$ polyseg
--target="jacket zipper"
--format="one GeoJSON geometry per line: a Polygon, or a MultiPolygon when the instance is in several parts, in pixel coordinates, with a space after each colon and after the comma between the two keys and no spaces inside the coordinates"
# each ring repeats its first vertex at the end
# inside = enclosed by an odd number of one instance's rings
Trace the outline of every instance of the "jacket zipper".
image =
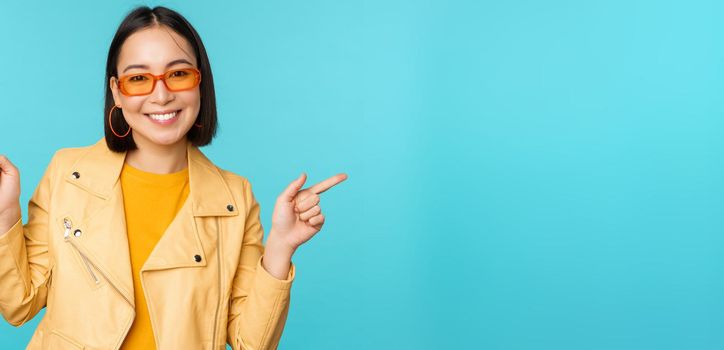
{"type": "MultiPolygon", "coordinates": [[[[94,272],[93,272],[89,262],[85,255],[76,249],[81,257],[88,272],[91,276],[95,284],[99,284],[100,281],[94,272]]],[[[69,243],[70,233],[72,226],[70,222],[67,218],[64,218],[64,227],[65,225],[64,240],[69,243]]]]}
{"type": "Polygon", "coordinates": [[[212,337],[212,350],[216,350],[217,329],[218,325],[218,315],[221,302],[221,298],[222,284],[221,280],[222,278],[221,251],[221,240],[220,223],[217,217],[217,249],[216,253],[217,257],[218,273],[218,299],[215,314],[214,321],[214,325],[212,337]]]}
{"type": "Polygon", "coordinates": [[[100,281],[97,276],[93,272],[86,257],[82,253],[80,254],[83,259],[83,260],[88,271],[94,280],[95,284],[99,284],[100,282],[100,281]]]}

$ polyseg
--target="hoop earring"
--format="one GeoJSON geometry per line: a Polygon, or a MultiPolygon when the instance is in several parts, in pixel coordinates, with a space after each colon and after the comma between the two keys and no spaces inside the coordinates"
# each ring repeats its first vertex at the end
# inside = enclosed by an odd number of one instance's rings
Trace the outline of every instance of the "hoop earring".
{"type": "Polygon", "coordinates": [[[114,105],[109,112],[108,118],[109,126],[114,135],[120,138],[123,138],[127,136],[131,130],[130,124],[127,131],[124,135],[120,135],[114,131],[112,124],[111,117],[113,112],[116,108],[120,109],[122,109],[115,105],[114,105]]]}
{"type": "Polygon", "coordinates": [[[204,126],[202,124],[198,124],[194,123],[194,127],[195,126],[200,128],[204,126]]]}

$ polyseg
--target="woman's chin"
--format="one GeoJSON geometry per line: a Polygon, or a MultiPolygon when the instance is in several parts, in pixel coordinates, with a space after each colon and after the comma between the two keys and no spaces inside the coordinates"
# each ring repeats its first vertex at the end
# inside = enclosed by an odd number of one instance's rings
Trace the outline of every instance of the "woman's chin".
{"type": "Polygon", "coordinates": [[[137,133],[136,135],[141,134],[141,138],[148,143],[153,144],[157,146],[171,146],[179,143],[180,141],[185,143],[186,139],[185,134],[180,134],[177,132],[170,132],[158,133],[158,132],[150,134],[137,133]]]}

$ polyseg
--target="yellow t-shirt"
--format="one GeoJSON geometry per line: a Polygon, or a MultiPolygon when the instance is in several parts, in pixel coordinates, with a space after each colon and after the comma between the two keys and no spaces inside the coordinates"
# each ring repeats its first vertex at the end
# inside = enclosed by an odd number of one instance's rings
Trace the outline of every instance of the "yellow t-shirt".
{"type": "Polygon", "coordinates": [[[136,315],[135,319],[120,349],[155,349],[155,342],[148,310],[140,279],[140,270],[153,249],[188,197],[189,191],[188,167],[181,171],[169,174],[158,174],[146,172],[124,163],[120,177],[123,194],[126,224],[130,255],[133,278],[136,315]]]}

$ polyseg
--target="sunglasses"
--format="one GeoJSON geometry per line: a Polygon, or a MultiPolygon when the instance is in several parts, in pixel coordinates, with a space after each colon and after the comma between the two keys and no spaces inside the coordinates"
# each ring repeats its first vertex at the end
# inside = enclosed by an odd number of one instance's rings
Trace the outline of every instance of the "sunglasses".
{"type": "Polygon", "coordinates": [[[138,96],[151,94],[154,90],[158,80],[162,80],[169,91],[174,92],[189,90],[199,86],[201,79],[201,72],[195,68],[178,69],[170,70],[161,75],[154,75],[150,73],[140,73],[121,76],[118,80],[118,86],[121,93],[127,96],[138,96]]]}

